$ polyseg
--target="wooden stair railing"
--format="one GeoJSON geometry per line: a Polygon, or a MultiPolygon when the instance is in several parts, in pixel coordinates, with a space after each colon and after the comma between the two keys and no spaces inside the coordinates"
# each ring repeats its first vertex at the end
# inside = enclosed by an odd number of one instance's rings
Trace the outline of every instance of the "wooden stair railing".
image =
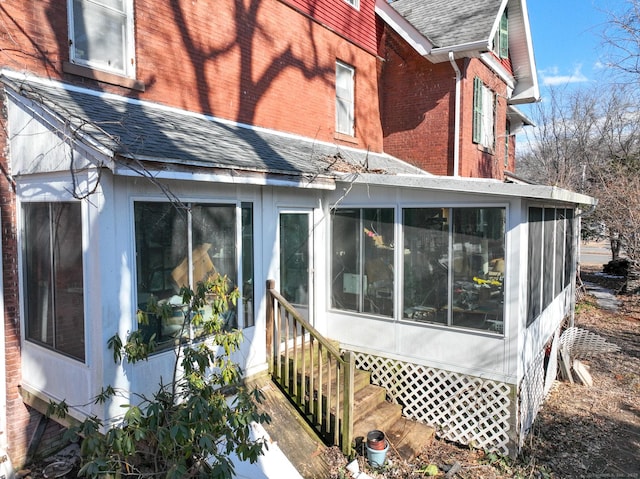
{"type": "Polygon", "coordinates": [[[300,315],[298,311],[276,290],[274,280],[267,280],[267,308],[266,312],[267,328],[266,333],[269,370],[273,380],[288,396],[324,440],[330,444],[340,446],[345,455],[350,456],[353,439],[353,412],[355,359],[351,352],[341,352],[300,315]]]}

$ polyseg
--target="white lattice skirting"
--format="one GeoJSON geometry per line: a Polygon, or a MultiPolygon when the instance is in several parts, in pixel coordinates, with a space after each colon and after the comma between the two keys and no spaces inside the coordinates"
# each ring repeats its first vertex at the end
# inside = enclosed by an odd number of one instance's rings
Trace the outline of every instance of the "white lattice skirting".
{"type": "Polygon", "coordinates": [[[510,432],[512,421],[512,411],[511,386],[505,383],[499,382],[362,353],[356,352],[356,367],[371,372],[371,382],[385,388],[392,400],[402,405],[405,417],[434,426],[439,437],[449,440],[505,454],[509,453],[510,432]]]}
{"type": "Polygon", "coordinates": [[[545,397],[544,349],[536,357],[524,377],[521,383],[519,397],[519,410],[520,422],[518,442],[518,447],[522,447],[525,438],[532,426],[536,416],[544,401],[545,397]]]}

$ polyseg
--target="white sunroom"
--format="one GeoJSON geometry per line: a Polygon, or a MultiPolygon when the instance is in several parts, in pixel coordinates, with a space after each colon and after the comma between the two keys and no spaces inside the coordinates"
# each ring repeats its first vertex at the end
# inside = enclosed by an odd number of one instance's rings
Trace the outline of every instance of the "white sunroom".
{"type": "MultiPolygon", "coordinates": [[[[73,415],[111,419],[120,412],[119,403],[94,404],[92,400],[107,385],[137,392],[151,392],[162,377],[170,377],[179,320],[138,325],[136,314],[151,296],[180,308],[177,293],[181,285],[192,285],[212,270],[229,275],[242,292],[239,307],[226,318],[230,327],[243,329],[246,339],[237,358],[249,376],[266,370],[266,279],[276,279],[276,287],[323,334],[356,353],[358,367],[371,370],[373,380],[386,387],[390,397],[404,405],[404,415],[436,426],[443,437],[507,452],[519,444],[544,396],[546,377],[556,377],[552,352],[562,323],[571,316],[574,300],[576,252],[580,211],[594,199],[555,188],[495,181],[432,176],[387,156],[319,144],[309,139],[219,122],[215,119],[50,82],[20,82],[3,77],[7,94],[12,169],[19,198],[23,389],[29,397],[67,401],[73,415]],[[106,342],[115,332],[122,334],[144,327],[164,345],[149,361],[130,365],[115,364],[106,342]],[[332,165],[337,161],[349,165],[347,174],[334,171],[332,165]]],[[[189,340],[198,340],[198,332],[191,330],[189,340]]]]}

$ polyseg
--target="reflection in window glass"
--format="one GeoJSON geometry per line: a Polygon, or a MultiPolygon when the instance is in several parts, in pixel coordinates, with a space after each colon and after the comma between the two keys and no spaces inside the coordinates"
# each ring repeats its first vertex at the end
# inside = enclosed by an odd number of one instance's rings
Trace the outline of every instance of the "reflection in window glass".
{"type": "Polygon", "coordinates": [[[255,325],[254,314],[254,243],[253,220],[253,205],[250,203],[242,203],[242,272],[243,288],[242,287],[244,311],[243,327],[250,327],[255,325]]]}
{"type": "Polygon", "coordinates": [[[503,321],[505,237],[505,208],[458,208],[453,210],[453,239],[451,255],[452,281],[452,324],[456,326],[494,331],[503,333],[503,321]]]}
{"type": "Polygon", "coordinates": [[[542,256],[543,234],[543,209],[538,207],[530,207],[529,212],[528,257],[528,302],[527,327],[539,316],[542,309],[542,256]]]}
{"type": "Polygon", "coordinates": [[[126,73],[127,67],[127,44],[130,40],[127,36],[127,16],[125,3],[121,0],[111,0],[105,1],[91,0],[75,0],[71,3],[73,22],[72,41],[70,45],[72,59],[77,62],[121,73],[126,73]]]}
{"type": "Polygon", "coordinates": [[[449,232],[448,209],[434,208],[409,208],[403,210],[404,260],[403,310],[405,318],[423,322],[433,322],[447,324],[448,304],[448,270],[449,232]]]}
{"type": "MultiPolygon", "coordinates": [[[[196,204],[187,209],[181,209],[170,203],[136,202],[135,207],[135,219],[137,270],[137,287],[138,309],[145,311],[150,301],[156,301],[161,305],[169,305],[172,312],[167,319],[147,314],[149,324],[141,324],[140,328],[148,339],[154,334],[159,345],[169,346],[177,341],[197,337],[200,331],[187,328],[185,324],[186,306],[181,303],[180,287],[188,286],[194,289],[197,283],[217,274],[229,276],[230,288],[235,286],[238,280],[235,243],[236,235],[236,205],[210,205],[196,204]]],[[[226,328],[237,327],[236,310],[230,310],[224,319],[226,328]]],[[[211,312],[206,307],[202,312],[205,317],[211,312]]]]}
{"type": "Polygon", "coordinates": [[[28,203],[24,205],[25,281],[26,309],[26,338],[82,361],[85,359],[84,327],[84,313],[81,203],[28,203]]]}
{"type": "Polygon", "coordinates": [[[334,308],[375,314],[389,317],[393,315],[394,305],[394,210],[390,208],[371,208],[367,209],[339,209],[334,212],[332,223],[332,304],[334,308]]]}
{"type": "Polygon", "coordinates": [[[543,295],[542,310],[546,309],[551,303],[554,297],[554,278],[555,224],[555,208],[544,208],[543,212],[544,216],[543,251],[543,280],[542,289],[543,295]]]}

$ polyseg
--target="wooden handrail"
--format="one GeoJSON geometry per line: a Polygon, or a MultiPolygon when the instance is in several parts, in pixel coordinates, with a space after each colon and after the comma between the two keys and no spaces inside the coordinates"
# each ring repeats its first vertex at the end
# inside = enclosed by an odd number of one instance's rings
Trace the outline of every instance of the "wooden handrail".
{"type": "Polygon", "coordinates": [[[267,328],[266,335],[269,370],[273,379],[284,391],[325,441],[333,445],[339,445],[346,455],[350,455],[353,441],[353,405],[355,360],[351,352],[342,353],[328,340],[319,333],[275,288],[275,280],[268,280],[266,284],[267,294],[267,307],[266,312],[267,328]]]}

